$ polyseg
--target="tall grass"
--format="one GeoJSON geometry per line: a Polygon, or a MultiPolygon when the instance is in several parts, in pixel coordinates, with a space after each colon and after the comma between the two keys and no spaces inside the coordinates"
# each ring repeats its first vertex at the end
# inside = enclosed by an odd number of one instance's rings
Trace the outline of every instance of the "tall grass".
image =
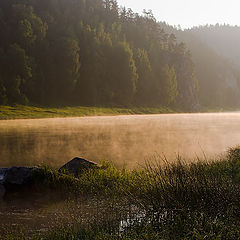
{"type": "MultiPolygon", "coordinates": [[[[35,187],[40,191],[51,189],[52,194],[61,193],[66,198],[75,199],[71,206],[76,207],[83,198],[93,206],[95,202],[99,208],[90,210],[92,214],[91,220],[87,223],[83,221],[83,210],[75,210],[70,222],[70,217],[67,218],[68,225],[64,220],[62,226],[49,229],[48,233],[38,234],[31,238],[40,239],[135,239],[235,239],[240,239],[240,147],[229,149],[227,156],[218,161],[200,162],[187,164],[180,158],[174,163],[157,164],[147,163],[145,169],[130,171],[124,169],[120,170],[109,164],[99,169],[87,170],[75,177],[65,174],[60,174],[48,168],[43,168],[35,177],[35,187]]],[[[5,235],[5,239],[16,239],[11,235],[5,235]]],[[[23,233],[20,239],[27,239],[23,233]]]]}

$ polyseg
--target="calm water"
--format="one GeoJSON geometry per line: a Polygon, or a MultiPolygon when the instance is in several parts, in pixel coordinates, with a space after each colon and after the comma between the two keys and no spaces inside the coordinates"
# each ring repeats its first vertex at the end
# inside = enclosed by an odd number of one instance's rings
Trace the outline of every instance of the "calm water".
{"type": "Polygon", "coordinates": [[[240,144],[240,113],[218,113],[216,114],[183,114],[161,115],[121,116],[73,118],[57,119],[25,120],[16,120],[0,121],[0,166],[25,165],[35,165],[43,163],[57,167],[77,156],[98,162],[105,160],[111,161],[119,165],[126,165],[130,167],[142,166],[147,159],[151,159],[157,153],[165,156],[170,160],[174,159],[177,153],[188,159],[198,156],[203,159],[204,155],[211,157],[217,154],[224,153],[228,147],[234,146],[240,144]]]}

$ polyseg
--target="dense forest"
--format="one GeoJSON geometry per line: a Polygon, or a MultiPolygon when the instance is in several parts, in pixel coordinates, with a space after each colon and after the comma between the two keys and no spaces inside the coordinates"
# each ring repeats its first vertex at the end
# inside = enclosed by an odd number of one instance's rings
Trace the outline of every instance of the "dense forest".
{"type": "Polygon", "coordinates": [[[145,11],[142,15],[136,14],[130,9],[120,8],[115,0],[0,0],[0,104],[30,104],[51,105],[95,105],[118,106],[174,106],[187,110],[192,110],[198,106],[198,86],[190,53],[183,43],[178,43],[174,35],[165,33],[155,19],[151,11],[145,11]]]}
{"type": "Polygon", "coordinates": [[[161,106],[176,107],[185,111],[198,110],[199,106],[212,107],[238,107],[240,103],[240,74],[239,67],[240,53],[238,48],[240,37],[240,28],[227,25],[209,25],[183,30],[156,21],[151,11],[144,11],[142,15],[135,13],[130,9],[119,7],[116,0],[0,0],[0,104],[34,104],[48,106],[80,105],[91,106],[133,106],[156,107],[161,106]]]}
{"type": "Polygon", "coordinates": [[[183,41],[191,52],[193,61],[195,66],[195,71],[198,82],[199,89],[198,93],[199,101],[202,106],[213,108],[218,107],[226,108],[227,107],[238,108],[240,104],[240,61],[240,51],[238,47],[240,44],[240,27],[234,27],[227,25],[209,25],[196,27],[189,29],[183,30],[175,28],[164,23],[159,23],[166,32],[170,34],[175,34],[179,42],[183,41]]]}

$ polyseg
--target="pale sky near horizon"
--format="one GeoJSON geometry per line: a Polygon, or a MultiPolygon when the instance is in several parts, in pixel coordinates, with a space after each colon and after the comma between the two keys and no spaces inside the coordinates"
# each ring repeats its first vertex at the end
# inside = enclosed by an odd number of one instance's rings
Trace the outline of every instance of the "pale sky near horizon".
{"type": "Polygon", "coordinates": [[[135,12],[142,13],[143,9],[149,10],[150,8],[153,12],[155,17],[158,21],[164,21],[171,25],[181,25],[182,28],[188,28],[194,26],[209,24],[224,23],[232,25],[240,25],[240,0],[118,0],[119,6],[125,6],[126,8],[130,8],[135,12]]]}

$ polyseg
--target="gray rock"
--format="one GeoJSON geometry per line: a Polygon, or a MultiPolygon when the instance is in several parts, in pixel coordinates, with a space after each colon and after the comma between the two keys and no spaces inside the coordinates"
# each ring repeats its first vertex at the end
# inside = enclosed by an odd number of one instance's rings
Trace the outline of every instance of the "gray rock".
{"type": "Polygon", "coordinates": [[[6,170],[4,175],[3,180],[2,179],[4,185],[21,185],[27,183],[31,181],[33,176],[33,172],[38,168],[32,167],[11,167],[6,170]]]}
{"type": "Polygon", "coordinates": [[[16,189],[21,189],[18,187],[20,187],[31,182],[33,179],[33,173],[39,168],[33,167],[13,167],[9,168],[0,168],[0,199],[5,195],[6,191],[10,188],[10,189],[15,186],[18,188],[16,189]]]}
{"type": "Polygon", "coordinates": [[[9,168],[0,168],[0,184],[2,184],[4,182],[5,174],[8,169],[9,168]]]}
{"type": "Polygon", "coordinates": [[[76,175],[81,172],[81,171],[85,169],[89,169],[98,168],[98,165],[96,163],[80,158],[76,157],[66,164],[59,169],[59,172],[63,172],[65,171],[72,174],[76,175]]]}
{"type": "Polygon", "coordinates": [[[6,192],[4,185],[0,184],[0,199],[3,198],[6,192]]]}

